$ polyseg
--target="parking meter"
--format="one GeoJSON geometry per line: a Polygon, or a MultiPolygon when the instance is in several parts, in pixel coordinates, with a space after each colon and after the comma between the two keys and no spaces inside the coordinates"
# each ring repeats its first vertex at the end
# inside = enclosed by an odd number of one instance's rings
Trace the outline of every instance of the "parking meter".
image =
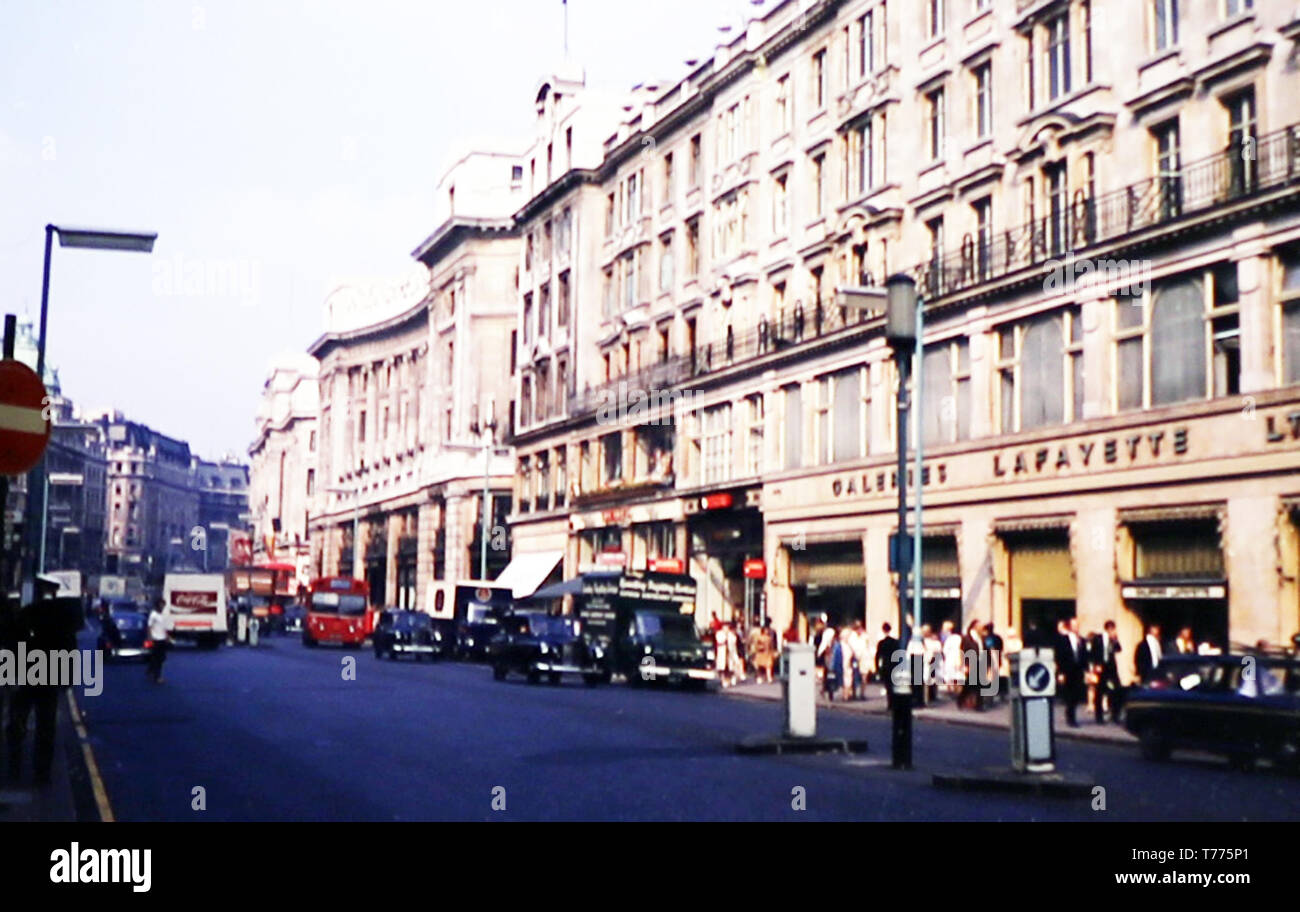
{"type": "Polygon", "coordinates": [[[792,643],[786,645],[781,661],[781,677],[784,703],[785,733],[786,737],[811,738],[816,735],[816,706],[817,684],[814,647],[810,644],[792,643]]]}
{"type": "Polygon", "coordinates": [[[1021,772],[1051,772],[1054,768],[1053,699],[1056,687],[1056,670],[1054,652],[1049,648],[1026,648],[1010,655],[1011,737],[1012,767],[1021,772]]]}

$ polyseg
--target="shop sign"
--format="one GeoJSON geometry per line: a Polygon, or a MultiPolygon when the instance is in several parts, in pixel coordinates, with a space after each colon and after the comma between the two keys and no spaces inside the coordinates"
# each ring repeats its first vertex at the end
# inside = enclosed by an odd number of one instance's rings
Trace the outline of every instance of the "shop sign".
{"type": "MultiPolygon", "coordinates": [[[[872,472],[864,472],[833,478],[831,482],[831,494],[836,497],[848,497],[893,491],[897,490],[897,470],[891,469],[872,472]]],[[[921,476],[923,486],[928,487],[935,483],[942,485],[947,482],[947,469],[944,463],[923,465],[921,476]]],[[[914,486],[915,473],[910,465],[907,472],[907,483],[910,488],[914,486]]]]}
{"type": "Polygon", "coordinates": [[[1126,599],[1221,599],[1226,597],[1226,587],[1222,585],[1171,585],[1167,586],[1151,585],[1123,585],[1121,589],[1121,596],[1126,599]]]}
{"type": "Polygon", "coordinates": [[[1185,426],[1173,429],[1137,432],[1127,435],[1092,439],[1069,443],[1061,443],[994,453],[992,469],[995,477],[1038,475],[1050,472],[1058,473],[1078,468],[1087,469],[1155,460],[1187,454],[1190,434],[1185,426]]]}
{"type": "Polygon", "coordinates": [[[746,559],[743,564],[742,571],[744,578],[753,579],[764,579],[766,576],[766,568],[764,559],[746,559]]]}
{"type": "Polygon", "coordinates": [[[679,558],[654,558],[649,561],[649,570],[655,572],[675,573],[680,574],[685,573],[683,560],[679,558]]]}

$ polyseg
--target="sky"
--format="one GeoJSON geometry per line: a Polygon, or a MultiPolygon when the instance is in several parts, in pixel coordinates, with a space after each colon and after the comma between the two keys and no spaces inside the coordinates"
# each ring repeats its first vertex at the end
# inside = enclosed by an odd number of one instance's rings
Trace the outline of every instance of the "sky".
{"type": "MultiPolygon", "coordinates": [[[[246,459],[263,383],[273,362],[304,350],[321,332],[324,295],[342,280],[378,280],[410,274],[410,252],[431,232],[434,189],[441,172],[460,153],[487,140],[523,150],[534,118],[531,105],[537,80],[565,58],[562,0],[482,0],[478,2],[362,0],[115,0],[111,3],[62,0],[10,0],[0,5],[0,272],[3,312],[34,320],[39,317],[44,225],[158,232],[153,255],[53,248],[46,361],[58,368],[63,392],[83,410],[109,408],[182,440],[208,459],[230,452],[246,459]]],[[[652,79],[680,79],[687,71],[684,60],[711,56],[722,24],[738,25],[749,0],[573,0],[568,5],[570,58],[586,68],[588,86],[621,89],[652,79]]]]}

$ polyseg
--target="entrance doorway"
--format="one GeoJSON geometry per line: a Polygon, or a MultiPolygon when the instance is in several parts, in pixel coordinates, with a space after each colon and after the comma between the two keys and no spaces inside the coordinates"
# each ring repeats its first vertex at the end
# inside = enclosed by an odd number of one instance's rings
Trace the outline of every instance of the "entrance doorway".
{"type": "Polygon", "coordinates": [[[1150,599],[1146,600],[1130,600],[1129,607],[1141,621],[1144,630],[1149,624],[1158,624],[1161,629],[1161,639],[1171,644],[1182,628],[1191,628],[1193,637],[1198,646],[1207,643],[1227,652],[1229,645],[1228,605],[1226,599],[1150,599]]]}
{"type": "Polygon", "coordinates": [[[1021,601],[1021,636],[1026,647],[1054,647],[1058,622],[1076,617],[1076,604],[1075,600],[1027,598],[1021,601]]]}

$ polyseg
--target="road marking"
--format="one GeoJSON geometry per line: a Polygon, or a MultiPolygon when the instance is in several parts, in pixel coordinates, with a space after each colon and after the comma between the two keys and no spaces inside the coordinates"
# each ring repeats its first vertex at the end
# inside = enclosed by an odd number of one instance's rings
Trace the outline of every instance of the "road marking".
{"type": "Polygon", "coordinates": [[[90,778],[95,799],[101,822],[114,822],[114,817],[104,784],[101,776],[90,744],[88,735],[76,702],[73,690],[69,688],[66,693],[74,726],[77,733],[90,778]]]}

